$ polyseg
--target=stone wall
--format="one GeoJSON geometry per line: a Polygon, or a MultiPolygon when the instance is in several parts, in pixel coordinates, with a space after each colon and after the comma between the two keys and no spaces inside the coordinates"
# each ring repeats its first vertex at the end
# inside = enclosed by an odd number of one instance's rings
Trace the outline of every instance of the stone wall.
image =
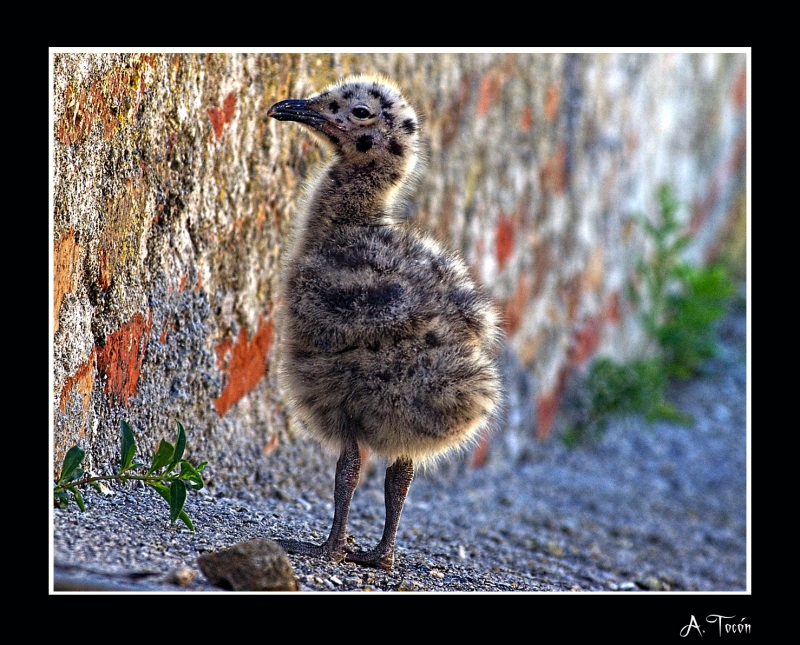
{"type": "Polygon", "coordinates": [[[57,53],[53,55],[52,256],[53,353],[51,402],[55,469],[74,442],[87,449],[90,468],[117,462],[119,420],[129,420],[146,451],[162,436],[173,436],[176,417],[186,426],[193,455],[208,460],[210,477],[219,483],[252,481],[253,473],[287,461],[301,462],[313,448],[296,439],[276,388],[273,316],[278,270],[302,182],[322,158],[322,151],[300,127],[279,124],[265,116],[275,100],[306,96],[349,73],[378,73],[396,79],[423,117],[429,159],[407,214],[461,251],[478,277],[486,284],[503,313],[514,380],[510,424],[524,441],[548,435],[566,378],[599,352],[624,359],[644,351],[643,334],[625,289],[637,261],[649,251],[634,218],[640,213],[657,214],[657,185],[670,181],[687,208],[681,213],[694,237],[687,258],[700,263],[716,254],[724,231],[741,215],[746,153],[746,54],[172,54],[103,54],[57,53]]]}

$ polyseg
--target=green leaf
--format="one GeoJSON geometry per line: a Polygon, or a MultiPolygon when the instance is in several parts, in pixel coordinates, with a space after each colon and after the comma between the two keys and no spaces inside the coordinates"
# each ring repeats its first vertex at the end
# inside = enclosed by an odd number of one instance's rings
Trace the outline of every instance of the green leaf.
{"type": "Polygon", "coordinates": [[[171,483],[170,490],[170,497],[169,501],[170,507],[170,521],[174,524],[183,509],[186,498],[186,486],[182,480],[176,480],[171,483]]]}
{"type": "MultiPolygon", "coordinates": [[[[85,473],[85,471],[84,470],[79,468],[71,473],[68,479],[69,482],[72,482],[76,480],[81,478],[85,473]]],[[[63,479],[62,477],[62,481],[64,481],[63,479]]]]}
{"type": "Polygon", "coordinates": [[[172,458],[175,451],[174,445],[163,439],[160,442],[157,450],[153,457],[151,465],[148,471],[148,475],[168,464],[172,458]]]}
{"type": "Polygon", "coordinates": [[[147,482],[148,485],[155,490],[168,502],[170,501],[170,490],[168,486],[159,482],[147,482]]]}
{"type": "Polygon", "coordinates": [[[66,453],[62,467],[61,475],[59,479],[59,483],[64,482],[69,480],[71,476],[82,462],[85,456],[85,451],[77,445],[75,445],[66,453]]]}
{"type": "Polygon", "coordinates": [[[180,421],[175,420],[178,428],[178,438],[176,443],[175,456],[175,460],[180,460],[183,456],[184,451],[186,446],[186,434],[183,426],[180,421]]]}
{"type": "Polygon", "coordinates": [[[670,251],[673,257],[677,257],[691,242],[691,238],[687,236],[682,236],[675,240],[670,251]]]}
{"type": "Polygon", "coordinates": [[[179,514],[179,518],[184,522],[189,529],[193,532],[195,531],[194,525],[186,512],[182,510],[179,514]]]}
{"type": "MultiPolygon", "coordinates": [[[[171,492],[170,488],[159,482],[148,482],[148,485],[158,492],[169,504],[170,502],[171,492]]],[[[194,525],[188,515],[184,510],[180,510],[177,517],[182,520],[191,531],[195,531],[194,525]]]]}
{"type": "Polygon", "coordinates": [[[69,495],[66,491],[60,490],[55,490],[54,493],[54,502],[59,508],[64,509],[68,507],[69,503],[69,495]]]}
{"type": "Polygon", "coordinates": [[[658,199],[661,209],[663,218],[668,221],[671,221],[681,204],[676,198],[673,187],[669,184],[665,183],[660,186],[658,190],[658,199]]]}
{"type": "Polygon", "coordinates": [[[79,490],[75,487],[70,487],[68,490],[73,494],[74,498],[79,507],[82,512],[85,511],[85,504],[82,496],[79,490]]]}
{"type": "MultiPolygon", "coordinates": [[[[193,490],[198,490],[203,488],[204,484],[202,477],[196,469],[186,460],[180,461],[181,469],[179,476],[180,480],[184,480],[189,482],[189,487],[193,490]]],[[[205,468],[205,462],[202,462],[201,467],[205,468]]]]}
{"type": "Polygon", "coordinates": [[[124,419],[121,423],[121,465],[118,473],[122,473],[131,468],[136,451],[136,444],[132,429],[124,419]]]}
{"type": "Polygon", "coordinates": [[[180,421],[175,420],[178,427],[178,436],[176,441],[175,448],[171,463],[165,472],[169,473],[175,468],[182,458],[186,447],[186,433],[180,421]]]}

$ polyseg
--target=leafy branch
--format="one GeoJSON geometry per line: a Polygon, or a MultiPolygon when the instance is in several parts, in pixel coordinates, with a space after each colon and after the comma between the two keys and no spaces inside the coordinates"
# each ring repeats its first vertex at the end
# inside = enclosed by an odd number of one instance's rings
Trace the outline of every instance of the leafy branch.
{"type": "Polygon", "coordinates": [[[115,474],[104,476],[90,474],[81,468],[86,452],[76,444],[65,455],[60,475],[54,486],[54,502],[60,509],[69,506],[70,498],[74,499],[81,511],[85,511],[85,501],[79,488],[89,484],[102,493],[101,482],[112,481],[142,481],[167,501],[170,509],[170,521],[174,524],[179,517],[190,530],[194,531],[194,526],[187,513],[183,510],[188,490],[198,490],[203,488],[204,484],[201,474],[208,462],[202,462],[195,467],[183,457],[186,446],[186,433],[181,423],[177,421],[178,434],[174,445],[162,438],[148,468],[142,473],[145,465],[135,461],[137,447],[133,431],[125,420],[121,421],[120,468],[115,474]]]}

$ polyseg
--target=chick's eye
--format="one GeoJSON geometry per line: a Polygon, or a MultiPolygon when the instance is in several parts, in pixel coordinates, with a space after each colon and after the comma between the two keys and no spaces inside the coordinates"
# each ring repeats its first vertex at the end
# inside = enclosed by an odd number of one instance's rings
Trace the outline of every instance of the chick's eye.
{"type": "Polygon", "coordinates": [[[370,110],[364,106],[355,106],[352,111],[353,116],[359,119],[365,119],[371,116],[370,110]]]}

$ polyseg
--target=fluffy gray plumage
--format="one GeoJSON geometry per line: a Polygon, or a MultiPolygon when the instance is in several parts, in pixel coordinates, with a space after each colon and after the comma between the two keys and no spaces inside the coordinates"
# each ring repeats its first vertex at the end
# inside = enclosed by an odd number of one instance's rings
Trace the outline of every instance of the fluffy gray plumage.
{"type": "Polygon", "coordinates": [[[413,474],[412,463],[431,459],[471,441],[496,411],[501,395],[495,360],[500,336],[497,317],[489,299],[475,284],[461,259],[395,215],[395,204],[408,186],[419,161],[419,124],[417,115],[393,83],[360,76],[331,87],[309,99],[280,101],[269,110],[269,117],[303,123],[332,151],[332,158],[310,188],[283,271],[278,320],[281,345],[280,382],[296,414],[316,439],[345,453],[355,445],[405,464],[413,474]]]}

